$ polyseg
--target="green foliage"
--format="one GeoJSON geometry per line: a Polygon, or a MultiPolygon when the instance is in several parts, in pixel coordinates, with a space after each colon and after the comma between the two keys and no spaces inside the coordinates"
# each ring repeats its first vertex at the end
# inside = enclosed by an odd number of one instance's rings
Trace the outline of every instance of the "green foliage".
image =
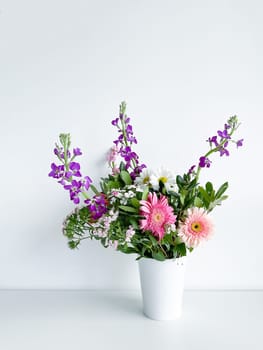
{"type": "Polygon", "coordinates": [[[133,207],[121,205],[119,205],[119,210],[129,213],[136,213],[139,211],[133,207]]]}
{"type": "Polygon", "coordinates": [[[127,171],[123,170],[120,173],[120,177],[123,181],[125,185],[130,185],[132,184],[132,180],[129,173],[127,171]]]}
{"type": "Polygon", "coordinates": [[[220,187],[216,193],[211,182],[207,182],[205,186],[205,188],[201,186],[198,187],[197,200],[198,202],[199,200],[199,207],[205,206],[204,207],[206,208],[208,212],[212,211],[217,205],[221,205],[222,201],[227,199],[229,197],[225,195],[223,196],[228,187],[228,183],[226,182],[222,185],[220,187]]]}
{"type": "MultiPolygon", "coordinates": [[[[119,198],[115,198],[112,208],[118,211],[118,220],[112,223],[106,236],[100,236],[94,231],[93,224],[87,206],[75,211],[68,216],[65,221],[63,231],[68,240],[69,247],[73,249],[77,248],[83,239],[94,239],[100,241],[104,247],[108,247],[111,242],[118,241],[118,250],[126,254],[135,254],[140,258],[144,257],[155,259],[159,261],[185,256],[192,248],[187,248],[178,236],[177,227],[174,232],[166,233],[160,242],[150,231],[143,232],[140,228],[140,201],[146,200],[151,189],[147,185],[143,191],[136,192],[130,187],[131,179],[129,174],[123,169],[119,174],[103,179],[101,187],[103,193],[110,193],[113,189],[123,193],[123,199],[119,198]],[[127,230],[133,228],[134,234],[130,239],[126,240],[126,234],[127,230]],[[134,194],[130,197],[124,195],[129,192],[134,194]],[[125,204],[121,204],[125,197],[125,204]]],[[[184,220],[187,209],[194,207],[204,208],[209,212],[228,197],[224,194],[228,187],[227,181],[221,185],[217,191],[213,187],[212,182],[207,182],[204,187],[200,186],[195,179],[186,173],[182,176],[177,176],[176,180],[179,191],[170,191],[166,196],[175,213],[180,220],[184,220]]],[[[101,192],[92,187],[93,192],[97,195],[101,192]]]]}

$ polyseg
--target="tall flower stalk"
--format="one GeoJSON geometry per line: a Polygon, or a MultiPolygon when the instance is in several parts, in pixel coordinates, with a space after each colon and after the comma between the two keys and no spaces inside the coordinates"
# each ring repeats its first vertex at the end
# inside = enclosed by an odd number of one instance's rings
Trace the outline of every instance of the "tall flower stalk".
{"type": "Polygon", "coordinates": [[[196,178],[198,182],[201,169],[205,167],[210,167],[211,162],[208,157],[214,153],[219,151],[220,157],[224,155],[229,156],[230,152],[229,153],[228,147],[231,142],[236,144],[237,147],[241,147],[243,144],[243,139],[238,140],[236,141],[232,139],[232,136],[238,128],[240,124],[236,115],[229,118],[222,131],[220,130],[217,131],[217,135],[211,137],[207,140],[210,146],[210,150],[203,156],[199,158],[199,162],[196,174],[196,178]]]}

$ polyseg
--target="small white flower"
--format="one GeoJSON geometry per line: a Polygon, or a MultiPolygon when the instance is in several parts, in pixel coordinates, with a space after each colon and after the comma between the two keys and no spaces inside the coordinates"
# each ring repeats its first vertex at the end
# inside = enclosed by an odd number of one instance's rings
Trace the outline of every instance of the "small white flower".
{"type": "Polygon", "coordinates": [[[127,199],[123,198],[120,200],[120,202],[122,205],[126,205],[127,203],[127,199]]]}
{"type": "Polygon", "coordinates": [[[131,198],[135,197],[135,193],[133,191],[129,191],[128,194],[129,198],[131,198]]]}
{"type": "Polygon", "coordinates": [[[167,169],[161,168],[156,171],[156,172],[152,174],[150,178],[150,182],[154,190],[158,191],[159,189],[159,183],[162,182],[165,187],[166,190],[169,191],[174,190],[176,185],[176,178],[173,173],[169,170],[167,169]]]}
{"type": "Polygon", "coordinates": [[[114,212],[111,216],[111,220],[112,222],[117,220],[119,213],[117,210],[116,212],[114,212]]]}
{"type": "Polygon", "coordinates": [[[117,240],[111,241],[113,240],[109,240],[109,246],[113,248],[115,251],[117,249],[118,245],[118,241],[117,240]]]}
{"type": "Polygon", "coordinates": [[[176,227],[175,224],[171,224],[167,225],[166,229],[166,233],[169,234],[172,232],[175,232],[176,231],[176,227]]]}
{"type": "Polygon", "coordinates": [[[126,230],[126,235],[125,242],[129,243],[130,242],[132,237],[134,236],[135,232],[134,228],[132,228],[134,227],[130,225],[127,231],[126,230]]]}
{"type": "Polygon", "coordinates": [[[137,189],[136,188],[136,186],[134,185],[129,185],[125,187],[129,190],[137,189]]]}
{"type": "Polygon", "coordinates": [[[152,175],[152,171],[147,168],[145,168],[140,174],[139,176],[135,178],[134,182],[137,187],[142,188],[148,186],[150,183],[150,179],[152,175]]]}

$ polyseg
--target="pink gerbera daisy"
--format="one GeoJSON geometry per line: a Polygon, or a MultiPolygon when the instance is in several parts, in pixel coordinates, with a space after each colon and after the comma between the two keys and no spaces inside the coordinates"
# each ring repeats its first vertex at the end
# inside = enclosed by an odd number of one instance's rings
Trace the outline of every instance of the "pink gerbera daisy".
{"type": "Polygon", "coordinates": [[[212,222],[210,220],[204,209],[198,208],[194,208],[188,209],[187,213],[187,217],[185,221],[179,225],[178,237],[179,235],[188,248],[194,248],[198,246],[201,241],[206,240],[211,236],[213,228],[212,222]]]}
{"type": "Polygon", "coordinates": [[[147,200],[141,200],[140,215],[144,216],[144,219],[140,220],[140,228],[145,231],[147,230],[151,231],[153,235],[157,236],[160,241],[165,234],[166,229],[167,225],[175,224],[176,217],[173,213],[173,208],[169,206],[168,202],[166,197],[162,195],[159,200],[156,193],[149,193],[147,200]]]}

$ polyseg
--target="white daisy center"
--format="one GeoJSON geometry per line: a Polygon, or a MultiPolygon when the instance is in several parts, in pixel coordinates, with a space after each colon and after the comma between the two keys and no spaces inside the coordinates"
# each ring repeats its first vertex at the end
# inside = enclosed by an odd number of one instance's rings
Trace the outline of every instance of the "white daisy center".
{"type": "Polygon", "coordinates": [[[159,178],[159,181],[163,182],[161,183],[166,183],[168,180],[168,178],[164,176],[163,176],[159,178]]]}

